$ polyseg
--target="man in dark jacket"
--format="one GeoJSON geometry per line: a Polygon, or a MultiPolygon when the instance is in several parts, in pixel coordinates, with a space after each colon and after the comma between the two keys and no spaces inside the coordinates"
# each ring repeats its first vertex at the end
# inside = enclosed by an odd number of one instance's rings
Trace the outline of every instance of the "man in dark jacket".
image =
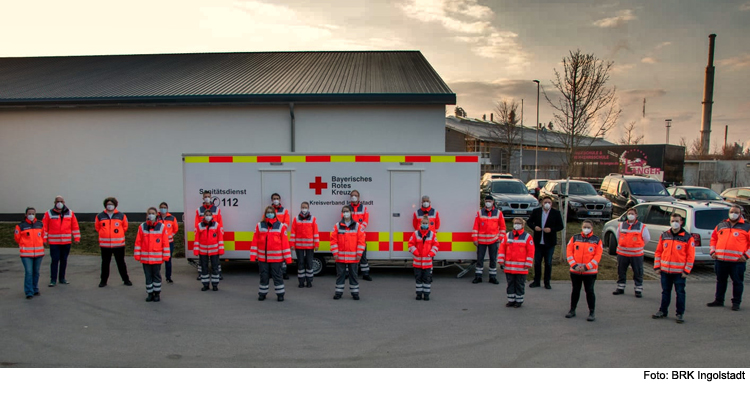
{"type": "Polygon", "coordinates": [[[534,269],[534,280],[529,286],[530,288],[539,287],[542,273],[541,267],[542,259],[545,261],[544,272],[544,285],[546,289],[551,289],[550,283],[552,268],[552,258],[557,242],[557,233],[565,228],[560,211],[552,208],[552,199],[547,196],[541,198],[541,202],[542,206],[533,210],[527,223],[528,227],[533,231],[533,238],[535,246],[534,269]]]}

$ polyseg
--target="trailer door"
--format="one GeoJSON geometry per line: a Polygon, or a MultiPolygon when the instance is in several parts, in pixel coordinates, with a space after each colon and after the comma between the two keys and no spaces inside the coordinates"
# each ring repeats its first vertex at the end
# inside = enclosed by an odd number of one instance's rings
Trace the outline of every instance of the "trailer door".
{"type": "Polygon", "coordinates": [[[390,232],[391,236],[403,234],[403,249],[397,250],[392,247],[390,257],[392,259],[409,259],[413,257],[407,250],[407,243],[411,233],[414,231],[412,222],[413,214],[418,208],[421,202],[422,190],[421,186],[422,180],[422,172],[412,170],[406,171],[394,170],[390,170],[390,232]]]}
{"type": "Polygon", "coordinates": [[[281,197],[281,205],[289,210],[290,217],[297,213],[292,200],[292,171],[287,169],[276,170],[270,169],[261,169],[261,182],[260,197],[259,201],[261,204],[258,210],[258,220],[262,217],[264,208],[272,204],[270,196],[274,193],[278,193],[281,197]]]}

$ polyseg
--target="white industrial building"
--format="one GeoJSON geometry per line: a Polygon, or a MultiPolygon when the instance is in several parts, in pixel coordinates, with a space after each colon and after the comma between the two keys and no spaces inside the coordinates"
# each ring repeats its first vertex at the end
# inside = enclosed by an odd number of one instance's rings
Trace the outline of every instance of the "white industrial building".
{"type": "Polygon", "coordinates": [[[143,214],[146,208],[167,200],[173,213],[183,212],[181,153],[374,153],[393,152],[432,153],[445,151],[445,104],[455,104],[455,96],[419,51],[376,51],[368,52],[306,52],[178,54],[18,58],[0,58],[0,217],[17,220],[27,205],[42,211],[51,207],[55,195],[64,195],[70,208],[82,215],[102,211],[102,199],[110,195],[119,198],[120,210],[133,215],[143,214]]]}

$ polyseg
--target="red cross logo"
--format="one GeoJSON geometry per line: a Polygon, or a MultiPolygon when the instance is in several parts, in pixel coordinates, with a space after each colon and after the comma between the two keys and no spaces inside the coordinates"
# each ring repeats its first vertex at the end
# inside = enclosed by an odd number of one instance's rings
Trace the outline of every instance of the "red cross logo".
{"type": "Polygon", "coordinates": [[[322,178],[320,176],[316,176],[315,178],[315,182],[313,182],[309,183],[309,188],[315,190],[315,195],[321,195],[323,190],[328,188],[328,184],[324,182],[322,182],[322,178]]]}

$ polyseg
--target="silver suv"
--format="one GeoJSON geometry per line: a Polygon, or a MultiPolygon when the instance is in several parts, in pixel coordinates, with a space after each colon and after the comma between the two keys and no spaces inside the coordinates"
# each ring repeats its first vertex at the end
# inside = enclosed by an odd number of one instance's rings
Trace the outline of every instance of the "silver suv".
{"type": "Polygon", "coordinates": [[[495,179],[493,180],[485,180],[481,185],[481,201],[488,194],[492,195],[495,200],[497,208],[501,210],[505,218],[510,218],[517,217],[528,218],[532,210],[539,206],[539,202],[531,195],[525,185],[519,179],[495,179]]]}
{"type": "MultiPolygon", "coordinates": [[[[670,228],[670,217],[674,212],[685,218],[683,227],[694,237],[696,245],[695,263],[713,263],[713,259],[709,256],[711,234],[718,223],[728,218],[728,212],[731,205],[723,202],[715,202],[680,201],[676,202],[653,202],[643,203],[635,206],[638,215],[638,219],[646,225],[652,238],[645,247],[645,256],[653,258],[660,235],[670,228]]],[[[616,255],[617,243],[615,235],[619,223],[626,220],[625,213],[618,218],[605,223],[602,232],[602,240],[606,250],[611,255],[616,255]]]]}

